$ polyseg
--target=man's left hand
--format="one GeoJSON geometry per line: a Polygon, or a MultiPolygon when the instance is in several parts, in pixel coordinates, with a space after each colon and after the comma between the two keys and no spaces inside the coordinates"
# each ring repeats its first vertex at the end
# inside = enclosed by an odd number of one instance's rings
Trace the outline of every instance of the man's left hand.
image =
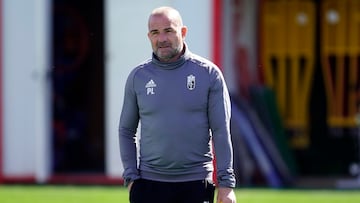
{"type": "Polygon", "coordinates": [[[218,190],[217,199],[217,203],[236,203],[236,197],[233,189],[231,188],[219,187],[218,190]]]}

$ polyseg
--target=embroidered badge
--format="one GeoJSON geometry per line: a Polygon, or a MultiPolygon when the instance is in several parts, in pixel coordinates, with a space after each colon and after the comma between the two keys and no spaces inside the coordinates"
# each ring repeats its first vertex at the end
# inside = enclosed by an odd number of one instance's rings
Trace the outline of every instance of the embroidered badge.
{"type": "Polygon", "coordinates": [[[187,76],[187,88],[190,90],[194,90],[195,88],[195,76],[191,74],[192,75],[187,76]]]}

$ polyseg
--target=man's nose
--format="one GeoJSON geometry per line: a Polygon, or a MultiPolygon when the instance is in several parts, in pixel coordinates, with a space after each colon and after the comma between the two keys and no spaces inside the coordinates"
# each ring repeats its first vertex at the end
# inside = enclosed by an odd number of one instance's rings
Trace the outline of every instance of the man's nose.
{"type": "Polygon", "coordinates": [[[167,41],[167,38],[166,33],[160,33],[158,39],[161,43],[162,42],[167,41]]]}

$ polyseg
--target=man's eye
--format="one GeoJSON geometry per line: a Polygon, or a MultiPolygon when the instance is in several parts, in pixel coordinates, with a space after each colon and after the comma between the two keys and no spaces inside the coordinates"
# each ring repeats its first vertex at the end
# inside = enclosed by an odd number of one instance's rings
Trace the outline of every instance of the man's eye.
{"type": "Polygon", "coordinates": [[[155,35],[159,33],[160,32],[155,30],[150,32],[152,35],[155,35]]]}

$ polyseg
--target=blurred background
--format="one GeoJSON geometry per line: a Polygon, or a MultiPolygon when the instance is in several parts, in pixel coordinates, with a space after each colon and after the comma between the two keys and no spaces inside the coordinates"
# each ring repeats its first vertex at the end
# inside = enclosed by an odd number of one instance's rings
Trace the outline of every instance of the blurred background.
{"type": "Polygon", "coordinates": [[[301,187],[360,188],[360,132],[359,128],[360,96],[360,1],[356,0],[173,0],[148,1],[139,0],[0,0],[0,184],[21,183],[122,184],[122,167],[119,154],[117,128],[122,105],[124,84],[128,74],[135,66],[151,56],[151,47],[147,37],[147,22],[149,13],[156,7],[164,5],[175,7],[182,15],[184,23],[189,29],[186,39],[190,50],[215,62],[222,69],[232,97],[232,118],[231,127],[234,146],[234,165],[239,187],[265,186],[274,188],[285,187],[301,187]]]}

